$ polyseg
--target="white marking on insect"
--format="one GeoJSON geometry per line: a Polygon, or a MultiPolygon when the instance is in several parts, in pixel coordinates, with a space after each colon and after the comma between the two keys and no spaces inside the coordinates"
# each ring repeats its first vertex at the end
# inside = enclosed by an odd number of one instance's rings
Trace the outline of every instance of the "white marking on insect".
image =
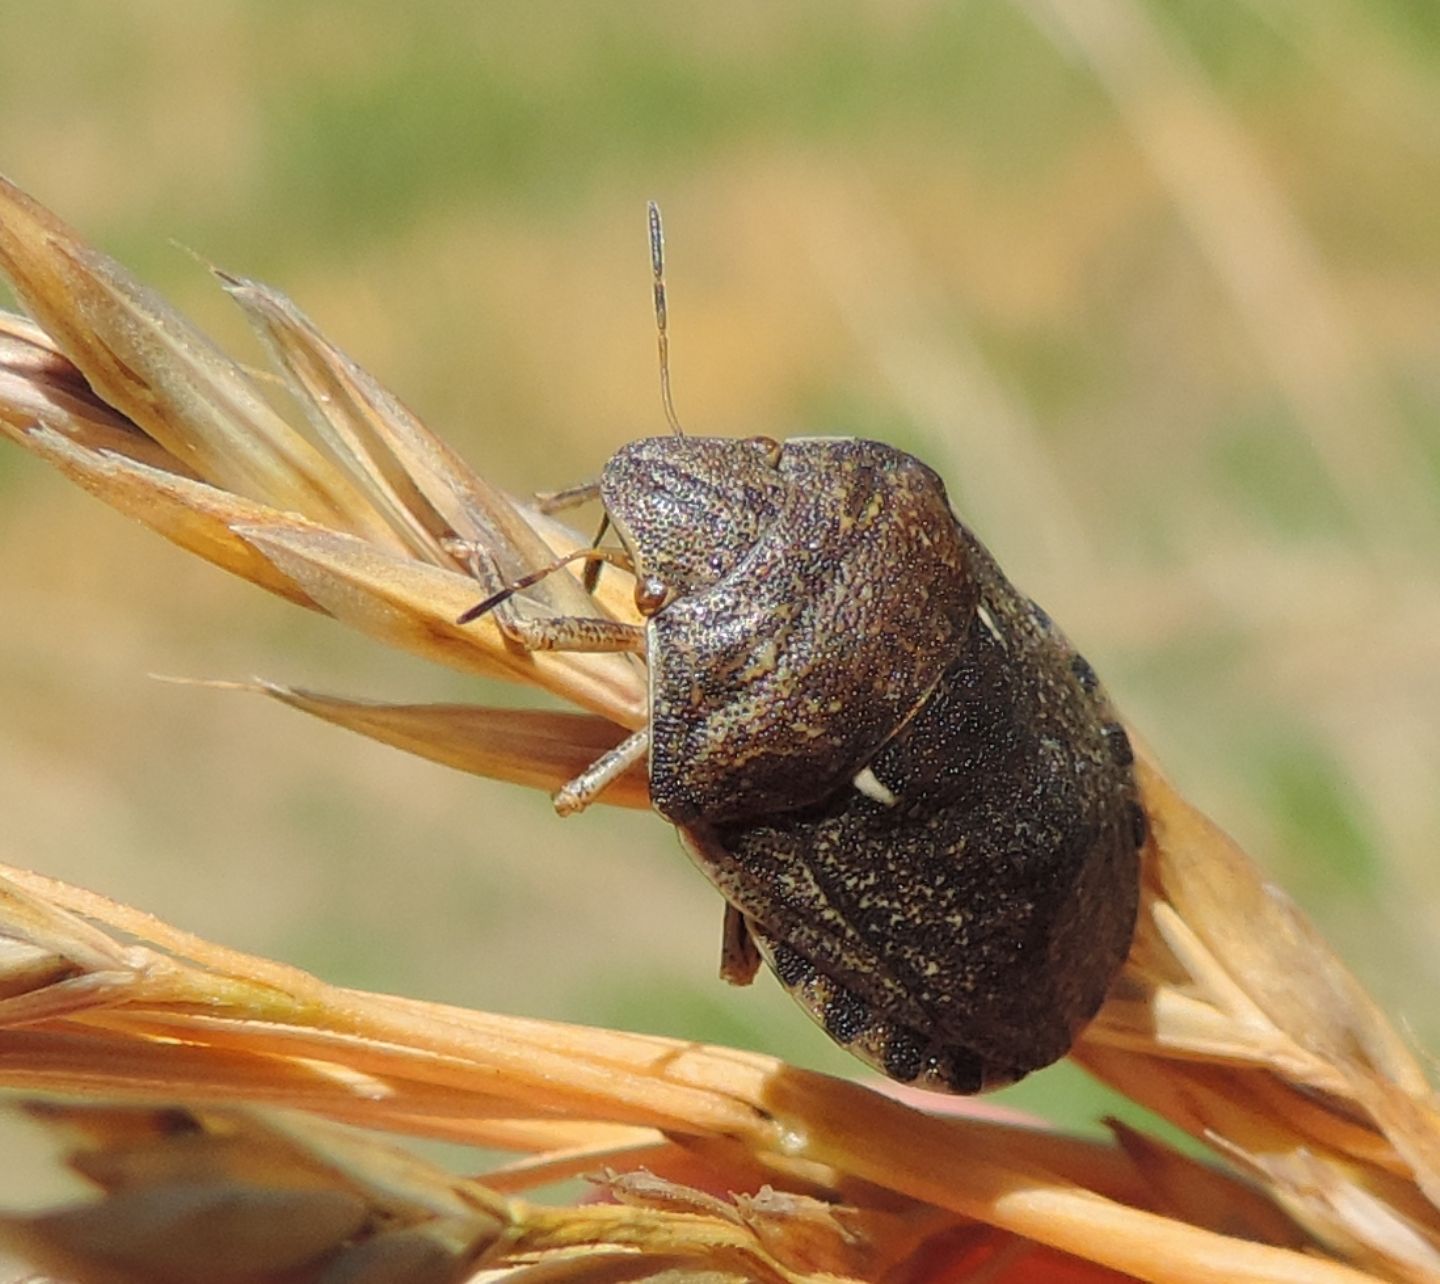
{"type": "Polygon", "coordinates": [[[871,768],[867,766],[853,777],[852,783],[856,790],[866,797],[888,808],[896,806],[899,800],[898,796],[879,780],[871,768]]]}
{"type": "Polygon", "coordinates": [[[999,629],[994,618],[986,606],[982,603],[977,606],[977,615],[980,621],[999,645],[1006,646],[1006,639],[999,629]]]}

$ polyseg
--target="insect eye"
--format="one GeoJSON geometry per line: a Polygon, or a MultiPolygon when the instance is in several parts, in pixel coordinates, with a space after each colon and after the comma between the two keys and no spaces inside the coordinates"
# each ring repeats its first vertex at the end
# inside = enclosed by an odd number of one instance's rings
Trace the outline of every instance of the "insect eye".
{"type": "Polygon", "coordinates": [[[637,581],[634,594],[637,610],[644,616],[653,615],[672,600],[675,595],[669,587],[654,577],[644,577],[637,581]]]}
{"type": "Polygon", "coordinates": [[[759,435],[748,439],[749,443],[764,453],[770,466],[778,468],[780,461],[782,449],[781,444],[774,439],[763,435],[759,435]]]}

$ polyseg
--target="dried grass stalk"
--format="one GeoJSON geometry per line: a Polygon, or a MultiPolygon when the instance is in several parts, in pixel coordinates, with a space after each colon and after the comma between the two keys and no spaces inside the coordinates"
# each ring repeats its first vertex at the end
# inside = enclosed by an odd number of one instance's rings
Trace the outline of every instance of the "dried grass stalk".
{"type": "MultiPolygon", "coordinates": [[[[1434,1097],[1414,1056],[1313,929],[1232,843],[1142,761],[1141,780],[1152,827],[1138,940],[1110,1000],[1072,1055],[1089,1070],[1214,1147],[1219,1164],[1205,1167],[1125,1128],[1111,1147],[981,1119],[930,1115],[860,1087],[735,1050],[465,1011],[338,989],[288,967],[227,951],[85,891],[14,869],[0,883],[0,1083],[25,1091],[149,1103],[149,1109],[36,1107],[81,1135],[70,1160],[106,1193],[97,1207],[4,1223],[11,1244],[76,1280],[137,1278],[164,1259],[168,1279],[213,1278],[214,1240],[181,1263],[177,1241],[228,1224],[240,1243],[259,1218],[301,1230],[259,1239],[255,1279],[341,1279],[374,1260],[372,1279],[458,1279],[491,1267],[522,1279],[1002,1279],[1331,1280],[1440,1278],[1440,1131],[1434,1097]],[[495,1147],[517,1155],[478,1184],[447,1177],[334,1126],[336,1122],[495,1147]],[[516,1193],[575,1174],[596,1174],[615,1203],[558,1210],[521,1202],[516,1193]]],[[[644,672],[627,657],[517,652],[490,622],[453,624],[477,595],[469,560],[477,547],[512,575],[581,540],[483,481],[274,290],[220,274],[261,332],[320,439],[314,447],[268,409],[242,369],[27,196],[0,186],[0,262],[38,322],[0,323],[0,429],[103,499],[219,565],[373,636],[457,668],[537,684],[581,706],[578,715],[377,704],[263,685],[254,688],[309,713],[463,770],[551,789],[645,718],[644,672]]],[[[594,602],[573,575],[554,574],[525,599],[527,611],[633,617],[628,586],[617,572],[594,602]]],[[[644,806],[645,780],[632,776],[606,800],[644,806]]]]}

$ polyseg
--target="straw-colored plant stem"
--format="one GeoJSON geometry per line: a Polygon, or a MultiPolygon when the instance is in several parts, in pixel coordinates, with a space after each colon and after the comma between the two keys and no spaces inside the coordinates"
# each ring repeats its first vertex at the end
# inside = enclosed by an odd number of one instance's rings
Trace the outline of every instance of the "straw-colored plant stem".
{"type": "MultiPolygon", "coordinates": [[[[1072,1055],[1091,1071],[1214,1147],[1218,1166],[1201,1165],[1125,1128],[1111,1147],[975,1118],[937,1116],[762,1056],[657,1038],[501,1017],[337,989],[293,969],[221,949],[96,895],[15,869],[0,881],[0,1083],[28,1092],[78,1094],[102,1105],[31,1107],[68,1131],[72,1163],[106,1194],[97,1206],[3,1223],[16,1250],[72,1280],[215,1279],[219,1260],[253,1280],[453,1279],[491,1268],[527,1279],[1000,1279],[1331,1280],[1440,1278],[1440,1120],[1423,1072],[1390,1025],[1286,898],[1144,759],[1140,773],[1152,830],[1137,943],[1108,1003],[1072,1055]],[[519,1156],[474,1182],[455,1180],[323,1120],[501,1148],[519,1156]],[[601,1174],[616,1203],[557,1209],[522,1202],[516,1193],[575,1174],[601,1174]]],[[[31,199],[0,187],[0,262],[36,321],[0,319],[0,428],[84,487],[182,546],[295,602],[445,665],[544,686],[584,710],[568,714],[378,704],[269,686],[254,688],[322,718],[464,770],[554,789],[645,718],[643,670],[630,658],[516,651],[491,622],[453,623],[477,595],[470,568],[477,546],[515,576],[580,539],[487,484],[273,290],[221,274],[311,420],[316,446],[278,417],[239,366],[31,199]]],[[[570,574],[551,575],[525,599],[534,613],[632,613],[624,575],[607,573],[598,602],[570,574]]],[[[605,801],[645,806],[645,779],[626,777],[605,801]]]]}

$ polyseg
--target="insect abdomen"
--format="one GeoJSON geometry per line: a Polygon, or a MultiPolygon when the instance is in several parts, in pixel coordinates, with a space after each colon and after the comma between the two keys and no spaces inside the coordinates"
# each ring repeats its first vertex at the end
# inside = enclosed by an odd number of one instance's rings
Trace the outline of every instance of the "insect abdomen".
{"type": "Polygon", "coordinates": [[[1062,1056],[1100,1004],[1131,942],[1138,893],[1138,816],[1128,741],[1088,669],[1043,615],[1013,589],[976,543],[982,605],[963,647],[919,712],[865,766],[868,780],[838,785],[819,806],[708,830],[700,862],[751,922],[753,935],[783,982],[838,1041],[888,1074],[959,1092],[1007,1083],[1062,1056]]]}

